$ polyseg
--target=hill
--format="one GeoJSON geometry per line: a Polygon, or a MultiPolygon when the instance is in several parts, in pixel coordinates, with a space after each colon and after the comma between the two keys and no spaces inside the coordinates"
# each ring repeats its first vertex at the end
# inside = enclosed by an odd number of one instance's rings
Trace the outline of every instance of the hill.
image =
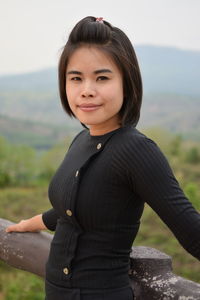
{"type": "Polygon", "coordinates": [[[158,126],[162,128],[166,129],[173,133],[177,134],[181,134],[183,138],[195,140],[200,142],[200,97],[184,96],[176,94],[149,94],[144,97],[143,105],[141,111],[141,116],[139,124],[139,127],[145,128],[158,126]]]}
{"type": "Polygon", "coordinates": [[[200,51],[194,51],[182,50],[177,48],[167,47],[143,46],[138,46],[136,50],[141,68],[144,86],[144,90],[145,94],[152,93],[167,94],[177,94],[198,97],[200,96],[200,86],[199,82],[200,76],[200,51]]]}
{"type": "Polygon", "coordinates": [[[38,150],[45,150],[50,148],[61,141],[68,137],[72,138],[77,132],[78,123],[76,126],[58,126],[50,124],[38,122],[27,120],[16,119],[5,116],[0,116],[0,135],[4,136],[7,140],[17,144],[25,144],[35,148],[38,150]]]}

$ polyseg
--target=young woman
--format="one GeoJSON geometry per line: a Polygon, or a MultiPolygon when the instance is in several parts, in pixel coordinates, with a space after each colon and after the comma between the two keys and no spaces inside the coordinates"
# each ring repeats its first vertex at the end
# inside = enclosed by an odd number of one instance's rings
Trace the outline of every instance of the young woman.
{"type": "Polygon", "coordinates": [[[100,18],[86,17],[77,24],[72,31],[62,53],[59,64],[59,84],[61,101],[66,112],[80,121],[85,128],[74,139],[61,165],[50,183],[49,196],[53,208],[46,212],[7,228],[7,231],[31,231],[42,230],[47,228],[55,232],[46,266],[46,300],[104,300],[133,300],[134,296],[130,285],[128,273],[129,267],[129,256],[132,244],[137,234],[145,202],[149,204],[152,208],[168,226],[185,249],[200,260],[200,216],[185,196],[173,174],[168,162],[155,143],[137,130],[136,126],[139,119],[142,96],[142,83],[137,59],[132,45],[127,36],[119,29],[100,18]]]}

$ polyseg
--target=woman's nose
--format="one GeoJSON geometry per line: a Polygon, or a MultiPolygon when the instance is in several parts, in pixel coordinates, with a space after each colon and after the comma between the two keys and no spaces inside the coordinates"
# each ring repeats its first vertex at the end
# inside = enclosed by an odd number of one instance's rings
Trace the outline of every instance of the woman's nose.
{"type": "Polygon", "coordinates": [[[85,98],[86,97],[94,97],[96,94],[96,90],[94,85],[90,83],[86,83],[83,87],[81,94],[81,96],[85,98]]]}

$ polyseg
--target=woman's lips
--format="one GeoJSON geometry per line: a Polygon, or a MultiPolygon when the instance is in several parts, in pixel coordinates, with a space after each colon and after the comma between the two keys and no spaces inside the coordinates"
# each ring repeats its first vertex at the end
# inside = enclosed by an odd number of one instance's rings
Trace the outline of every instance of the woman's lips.
{"type": "Polygon", "coordinates": [[[87,112],[96,110],[102,105],[87,104],[83,104],[78,106],[80,110],[81,109],[83,111],[87,112]]]}

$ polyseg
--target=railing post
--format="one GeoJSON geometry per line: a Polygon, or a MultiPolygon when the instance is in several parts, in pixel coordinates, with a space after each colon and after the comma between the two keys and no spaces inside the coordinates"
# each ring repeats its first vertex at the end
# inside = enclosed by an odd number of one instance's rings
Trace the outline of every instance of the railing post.
{"type": "Polygon", "coordinates": [[[171,257],[155,249],[147,247],[139,247],[133,247],[132,252],[130,256],[131,263],[130,264],[130,277],[133,290],[137,300],[169,300],[173,299],[178,300],[200,300],[200,284],[187,280],[172,273],[172,262],[171,257]]]}

